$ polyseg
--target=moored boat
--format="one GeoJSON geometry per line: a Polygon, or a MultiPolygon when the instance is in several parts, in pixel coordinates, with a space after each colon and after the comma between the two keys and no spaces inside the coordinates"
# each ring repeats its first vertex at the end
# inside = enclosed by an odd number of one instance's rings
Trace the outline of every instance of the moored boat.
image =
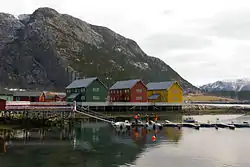
{"type": "Polygon", "coordinates": [[[165,123],[163,123],[164,128],[165,127],[180,127],[182,126],[176,123],[170,122],[172,121],[165,120],[165,123]]]}
{"type": "Polygon", "coordinates": [[[228,125],[233,125],[237,128],[250,128],[250,124],[248,122],[238,123],[233,123],[233,122],[230,124],[228,125]]]}
{"type": "Polygon", "coordinates": [[[192,117],[188,117],[184,119],[183,122],[188,123],[195,123],[199,122],[192,117]]]}

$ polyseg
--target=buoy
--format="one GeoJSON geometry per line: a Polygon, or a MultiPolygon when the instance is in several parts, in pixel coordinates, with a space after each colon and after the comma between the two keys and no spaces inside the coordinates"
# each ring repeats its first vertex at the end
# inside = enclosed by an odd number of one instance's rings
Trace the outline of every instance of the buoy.
{"type": "Polygon", "coordinates": [[[152,137],[152,141],[156,141],[156,136],[154,134],[152,137]]]}

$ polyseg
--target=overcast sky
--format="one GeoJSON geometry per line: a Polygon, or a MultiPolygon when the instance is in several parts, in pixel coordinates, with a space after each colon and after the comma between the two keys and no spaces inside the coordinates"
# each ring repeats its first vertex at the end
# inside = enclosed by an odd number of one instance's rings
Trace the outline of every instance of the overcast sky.
{"type": "Polygon", "coordinates": [[[200,85],[218,80],[236,78],[250,78],[250,1],[248,0],[153,0],[56,0],[9,0],[1,2],[0,12],[10,13],[16,15],[27,13],[31,13],[39,7],[50,7],[55,9],[61,13],[66,13],[72,15],[90,23],[105,26],[123,35],[136,41],[147,54],[161,58],[182,76],[195,85],[200,85]]]}

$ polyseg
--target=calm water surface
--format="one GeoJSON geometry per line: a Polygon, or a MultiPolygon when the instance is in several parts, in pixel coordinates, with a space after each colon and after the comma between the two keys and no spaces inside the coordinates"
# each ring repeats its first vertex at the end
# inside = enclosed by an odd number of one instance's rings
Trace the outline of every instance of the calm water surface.
{"type": "MultiPolygon", "coordinates": [[[[210,128],[197,130],[185,128],[179,130],[175,128],[165,128],[161,131],[157,133],[157,138],[154,143],[151,138],[154,132],[145,133],[139,129],[138,133],[133,131],[124,135],[119,135],[108,125],[102,123],[82,124],[79,123],[75,128],[69,128],[61,130],[57,129],[52,129],[46,132],[35,130],[25,134],[21,131],[15,131],[15,138],[10,140],[6,152],[0,154],[0,166],[3,167],[109,167],[116,166],[157,167],[250,167],[250,129],[238,129],[234,130],[224,129],[215,130],[214,128],[210,128]],[[30,135],[29,141],[21,137],[30,135]]],[[[229,115],[225,116],[196,116],[195,118],[202,121],[215,121],[218,117],[221,121],[228,122],[235,122],[250,121],[250,117],[244,116],[229,115]]]]}

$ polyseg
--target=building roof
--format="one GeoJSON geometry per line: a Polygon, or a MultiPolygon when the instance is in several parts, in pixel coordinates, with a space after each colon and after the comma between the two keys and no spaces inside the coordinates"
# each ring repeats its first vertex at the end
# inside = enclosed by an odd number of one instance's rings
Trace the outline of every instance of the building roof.
{"type": "Polygon", "coordinates": [[[11,96],[13,95],[13,92],[3,89],[4,90],[0,89],[0,95],[11,96]]]}
{"type": "Polygon", "coordinates": [[[13,92],[13,96],[26,97],[39,97],[40,96],[42,92],[34,92],[23,91],[19,92],[13,92]]]}
{"type": "Polygon", "coordinates": [[[51,99],[57,96],[57,97],[62,98],[64,98],[66,95],[66,93],[62,92],[53,92],[46,91],[42,92],[44,93],[46,99],[51,99]]]}
{"type": "Polygon", "coordinates": [[[146,85],[149,91],[150,90],[165,90],[172,86],[175,82],[176,81],[166,81],[164,82],[151,82],[146,85]]]}
{"type": "Polygon", "coordinates": [[[13,93],[9,92],[0,92],[0,95],[5,96],[13,96],[13,93]]]}
{"type": "Polygon", "coordinates": [[[96,77],[92,77],[90,78],[82,79],[73,81],[71,84],[66,87],[66,89],[77,88],[85,88],[89,86],[94,80],[99,79],[96,77]]]}
{"type": "Polygon", "coordinates": [[[67,98],[68,99],[74,99],[81,93],[72,93],[74,94],[70,94],[67,98]]]}
{"type": "Polygon", "coordinates": [[[161,95],[157,94],[154,94],[150,96],[149,95],[148,100],[154,100],[159,99],[157,98],[161,95]]]}
{"type": "Polygon", "coordinates": [[[110,89],[110,90],[123,89],[129,89],[133,87],[137,82],[142,81],[139,79],[136,79],[132,80],[128,80],[122,81],[118,81],[113,85],[112,86],[110,89]]]}

